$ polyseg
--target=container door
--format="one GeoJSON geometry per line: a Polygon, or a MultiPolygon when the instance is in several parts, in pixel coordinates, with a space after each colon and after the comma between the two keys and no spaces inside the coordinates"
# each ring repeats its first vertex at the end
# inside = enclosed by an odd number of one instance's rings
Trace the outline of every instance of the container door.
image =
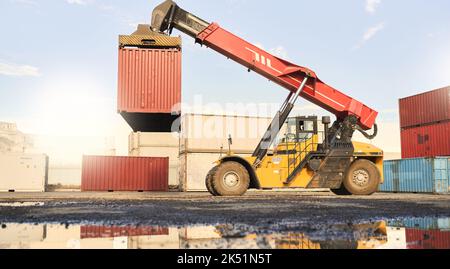
{"type": "Polygon", "coordinates": [[[448,193],[449,191],[449,168],[450,158],[436,158],[434,161],[434,171],[435,189],[435,193],[444,194],[448,193]]]}

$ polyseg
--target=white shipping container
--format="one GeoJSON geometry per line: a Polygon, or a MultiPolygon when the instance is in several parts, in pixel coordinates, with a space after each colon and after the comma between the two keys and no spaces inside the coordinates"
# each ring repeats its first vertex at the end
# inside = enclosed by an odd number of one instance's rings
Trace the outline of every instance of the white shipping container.
{"type": "Polygon", "coordinates": [[[180,165],[179,158],[179,133],[146,133],[139,132],[129,134],[129,156],[136,157],[169,157],[169,186],[178,186],[179,178],[179,169],[180,165]]]}
{"type": "Polygon", "coordinates": [[[222,237],[218,229],[214,226],[195,226],[191,227],[181,228],[179,231],[179,238],[188,240],[205,239],[221,239],[222,237]]]}
{"type": "Polygon", "coordinates": [[[397,160],[402,159],[401,153],[399,152],[384,152],[384,159],[385,161],[390,160],[397,160]]]}
{"type": "Polygon", "coordinates": [[[406,230],[405,228],[389,227],[387,227],[387,242],[384,244],[380,246],[376,247],[376,249],[407,249],[406,230]]]}
{"type": "Polygon", "coordinates": [[[45,155],[34,155],[14,154],[0,154],[0,191],[6,192],[10,191],[21,192],[44,192],[47,184],[48,172],[48,157],[45,155]]]}
{"type": "Polygon", "coordinates": [[[144,147],[158,147],[165,148],[169,147],[169,148],[173,147],[178,148],[179,146],[179,133],[149,133],[137,132],[129,134],[129,151],[130,151],[144,147]]]}
{"type": "Polygon", "coordinates": [[[179,232],[177,228],[169,228],[169,235],[162,235],[140,236],[128,237],[128,248],[131,249],[177,249],[180,247],[180,243],[179,232]]]}
{"type": "Polygon", "coordinates": [[[175,187],[176,189],[179,185],[179,171],[180,167],[179,163],[175,164],[170,164],[169,167],[169,186],[170,188],[175,187]]]}
{"type": "Polygon", "coordinates": [[[81,179],[82,171],[81,166],[75,165],[66,165],[54,166],[50,164],[48,172],[48,185],[60,186],[66,188],[77,188],[81,186],[81,179]]]}
{"type": "Polygon", "coordinates": [[[45,226],[41,225],[34,225],[12,224],[7,224],[6,229],[0,229],[0,248],[4,249],[7,248],[31,248],[28,246],[29,242],[39,241],[43,241],[45,238],[45,226]]]}
{"type": "Polygon", "coordinates": [[[129,152],[129,156],[136,157],[169,157],[170,164],[171,163],[178,163],[179,151],[178,145],[177,147],[144,147],[136,148],[132,150],[129,152]]]}
{"type": "MultiPolygon", "coordinates": [[[[211,169],[216,165],[215,162],[226,155],[218,153],[185,153],[180,155],[180,180],[179,185],[181,190],[186,192],[193,191],[207,191],[205,184],[206,176],[211,169]]],[[[248,157],[252,154],[240,154],[239,156],[244,157],[248,157]]]]}
{"type": "Polygon", "coordinates": [[[254,151],[271,122],[273,118],[261,117],[231,116],[225,115],[213,115],[191,114],[186,114],[182,116],[181,123],[180,152],[183,153],[216,153],[220,152],[221,148],[226,151],[228,150],[228,139],[231,134],[233,142],[231,148],[234,153],[243,154],[254,151]]]}
{"type": "Polygon", "coordinates": [[[67,228],[65,225],[51,224],[47,224],[46,227],[46,235],[45,239],[41,242],[36,242],[32,247],[39,249],[63,249],[67,248],[71,249],[74,248],[76,249],[80,247],[80,235],[81,231],[80,226],[76,225],[71,225],[67,228]]]}

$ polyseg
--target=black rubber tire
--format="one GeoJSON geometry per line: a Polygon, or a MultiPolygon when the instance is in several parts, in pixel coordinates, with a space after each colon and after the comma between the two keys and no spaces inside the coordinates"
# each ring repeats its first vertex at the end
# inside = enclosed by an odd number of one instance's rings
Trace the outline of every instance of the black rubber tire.
{"type": "Polygon", "coordinates": [[[217,170],[217,166],[213,168],[212,168],[207,175],[205,180],[205,184],[208,191],[208,192],[214,196],[218,196],[217,192],[214,189],[212,185],[213,175],[216,171],[217,170]]]}
{"type": "Polygon", "coordinates": [[[378,191],[379,185],[381,181],[381,174],[380,172],[374,163],[368,160],[360,159],[353,162],[347,171],[343,181],[343,187],[349,192],[354,195],[371,195],[378,191]],[[368,183],[363,186],[357,185],[353,180],[353,172],[361,170],[368,174],[368,183]]]}
{"type": "Polygon", "coordinates": [[[347,190],[343,184],[342,185],[340,189],[331,189],[330,191],[334,193],[335,195],[342,196],[350,196],[353,194],[351,193],[347,190]]]}
{"type": "Polygon", "coordinates": [[[215,171],[212,175],[212,188],[218,196],[242,196],[246,193],[249,188],[250,184],[250,178],[249,174],[247,170],[244,166],[237,162],[229,161],[231,162],[225,162],[216,167],[215,171]],[[237,184],[231,187],[225,184],[225,176],[229,173],[233,173],[238,176],[237,184]]]}

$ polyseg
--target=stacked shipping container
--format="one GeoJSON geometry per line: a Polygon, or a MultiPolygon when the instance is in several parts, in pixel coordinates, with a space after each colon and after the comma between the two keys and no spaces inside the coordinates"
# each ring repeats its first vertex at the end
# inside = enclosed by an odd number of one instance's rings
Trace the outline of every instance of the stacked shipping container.
{"type": "Polygon", "coordinates": [[[450,87],[447,87],[405,98],[399,100],[400,113],[402,160],[385,161],[384,170],[385,183],[379,189],[385,192],[404,192],[445,194],[450,193],[450,159],[443,156],[450,156],[450,87]]]}
{"type": "Polygon", "coordinates": [[[405,158],[433,157],[438,156],[450,156],[450,121],[432,124],[411,128],[406,128],[401,131],[402,145],[402,157],[405,158]]]}
{"type": "Polygon", "coordinates": [[[439,158],[421,158],[386,161],[384,163],[384,183],[380,187],[380,191],[387,192],[421,193],[426,193],[445,194],[450,193],[450,157],[443,157],[439,158]]]}
{"type": "Polygon", "coordinates": [[[450,231],[434,230],[407,229],[406,230],[406,234],[407,248],[410,249],[450,249],[450,231]]]}
{"type": "Polygon", "coordinates": [[[242,157],[246,157],[251,156],[253,152],[267,128],[271,122],[272,118],[237,116],[216,115],[194,114],[184,114],[181,120],[180,155],[180,171],[179,173],[180,189],[184,191],[206,191],[205,180],[207,173],[215,166],[215,162],[228,153],[228,140],[230,134],[234,143],[230,146],[232,153],[242,157]]]}
{"type": "Polygon", "coordinates": [[[178,187],[179,185],[178,177],[179,171],[179,133],[143,133],[139,132],[129,134],[129,156],[138,157],[169,157],[169,186],[174,187],[178,187]]]}
{"type": "Polygon", "coordinates": [[[402,158],[418,158],[442,156],[450,156],[450,86],[433,91],[405,98],[399,101],[400,107],[400,118],[402,149],[402,158]]]}
{"type": "Polygon", "coordinates": [[[447,87],[401,99],[400,100],[400,124],[401,128],[409,128],[450,120],[449,97],[450,99],[450,87],[447,87]]]}
{"type": "Polygon", "coordinates": [[[431,217],[423,218],[417,217],[419,218],[408,218],[388,221],[388,227],[402,227],[397,229],[402,229],[405,235],[406,246],[403,248],[412,249],[450,249],[450,218],[437,218],[431,217]]]}
{"type": "Polygon", "coordinates": [[[437,229],[442,230],[450,230],[450,218],[446,218],[424,217],[413,217],[411,218],[401,219],[397,219],[388,221],[388,226],[395,227],[400,227],[416,229],[431,230],[437,229]]]}

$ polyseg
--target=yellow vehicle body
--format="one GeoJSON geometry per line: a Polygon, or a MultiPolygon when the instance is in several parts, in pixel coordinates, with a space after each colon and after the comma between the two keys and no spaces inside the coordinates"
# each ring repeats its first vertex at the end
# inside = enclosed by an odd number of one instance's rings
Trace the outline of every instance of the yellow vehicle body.
{"type": "MultiPolygon", "coordinates": [[[[304,159],[309,152],[316,151],[319,144],[319,136],[316,134],[311,138],[298,143],[280,143],[274,150],[274,154],[268,154],[254,171],[259,183],[259,189],[266,189],[295,188],[312,188],[310,184],[315,173],[306,166],[299,172],[293,180],[287,183],[287,179],[292,171],[293,171],[300,161],[294,161],[294,158],[298,160],[304,159]],[[296,157],[295,154],[285,154],[292,151],[300,152],[296,157]],[[284,152],[284,154],[278,154],[278,152],[284,152]]],[[[377,167],[381,176],[381,185],[383,182],[383,151],[375,146],[365,143],[357,142],[353,142],[354,150],[353,159],[367,159],[374,163],[377,167]]],[[[254,157],[243,158],[249,164],[253,164],[257,158],[254,157]]],[[[219,164],[224,160],[229,160],[234,157],[232,154],[217,163],[219,164]]]]}
{"type": "Polygon", "coordinates": [[[351,141],[355,127],[339,127],[340,122],[328,129],[329,119],[324,118],[324,133],[319,132],[317,116],[289,118],[285,124],[286,130],[283,138],[279,137],[270,142],[276,146],[271,150],[267,150],[266,135],[256,149],[252,157],[244,158],[234,155],[230,151],[227,156],[218,161],[216,166],[207,175],[205,181],[208,191],[212,194],[218,196],[241,196],[249,189],[275,189],[300,188],[309,189],[326,188],[338,195],[370,195],[378,191],[379,185],[383,183],[383,151],[375,146],[365,143],[351,141]],[[341,139],[343,135],[346,139],[341,139]]]}
{"type": "Polygon", "coordinates": [[[331,249],[373,249],[388,244],[386,222],[383,221],[372,224],[361,224],[352,226],[352,227],[356,234],[361,234],[361,238],[357,238],[346,240],[339,242],[316,242],[311,240],[307,235],[292,233],[275,240],[277,250],[278,249],[291,249],[308,250],[331,249]]]}

